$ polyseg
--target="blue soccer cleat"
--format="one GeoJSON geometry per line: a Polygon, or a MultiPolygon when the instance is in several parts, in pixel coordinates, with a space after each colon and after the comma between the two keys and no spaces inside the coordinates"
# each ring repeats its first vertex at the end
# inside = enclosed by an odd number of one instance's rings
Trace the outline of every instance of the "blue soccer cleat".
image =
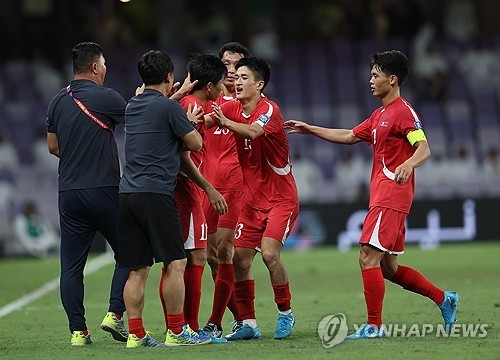
{"type": "Polygon", "coordinates": [[[379,338],[383,338],[387,336],[386,335],[385,329],[383,325],[379,328],[375,326],[368,324],[366,324],[363,326],[354,333],[346,337],[346,340],[369,339],[379,338]]]}
{"type": "Polygon", "coordinates": [[[274,334],[274,339],[286,339],[291,333],[295,323],[295,319],[293,315],[293,313],[287,314],[289,315],[284,315],[280,313],[278,317],[278,319],[276,327],[274,334]]]}
{"type": "Polygon", "coordinates": [[[258,327],[253,328],[247,324],[244,324],[240,329],[230,334],[226,335],[226,339],[229,341],[248,340],[256,340],[260,339],[261,335],[261,333],[258,327]]]}
{"type": "Polygon", "coordinates": [[[444,321],[446,333],[450,333],[453,325],[456,320],[457,309],[459,302],[460,296],[455,292],[449,291],[445,291],[444,294],[445,298],[443,302],[438,305],[441,311],[442,316],[444,321]]]}
{"type": "Polygon", "coordinates": [[[226,338],[222,337],[217,337],[218,334],[216,332],[215,334],[206,330],[205,329],[207,328],[208,324],[203,329],[199,329],[196,331],[199,335],[204,337],[208,337],[211,339],[211,343],[215,344],[218,343],[227,343],[228,340],[226,338]]]}

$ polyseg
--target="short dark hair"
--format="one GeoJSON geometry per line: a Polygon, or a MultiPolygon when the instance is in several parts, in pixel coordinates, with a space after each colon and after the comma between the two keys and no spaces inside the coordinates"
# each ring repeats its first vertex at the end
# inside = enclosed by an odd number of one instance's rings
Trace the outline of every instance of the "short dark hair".
{"type": "Polygon", "coordinates": [[[151,50],[143,54],[138,63],[138,69],[140,76],[142,80],[145,85],[157,85],[163,82],[167,77],[168,73],[173,73],[174,69],[173,63],[171,59],[167,53],[163,51],[151,50]]]}
{"type": "Polygon", "coordinates": [[[193,91],[201,89],[207,85],[210,82],[215,85],[227,74],[227,68],[220,59],[212,55],[197,55],[190,59],[187,65],[187,70],[190,75],[190,81],[198,80],[198,82],[193,89],[193,91]]]}
{"type": "Polygon", "coordinates": [[[379,52],[372,54],[370,61],[370,70],[375,66],[379,67],[381,71],[388,75],[396,75],[398,79],[398,85],[401,86],[409,72],[409,61],[405,54],[399,51],[395,50],[379,52]]]}
{"type": "Polygon", "coordinates": [[[248,48],[238,42],[230,42],[225,44],[220,48],[218,55],[219,59],[222,59],[223,56],[226,51],[242,54],[244,58],[249,56],[249,52],[248,48]]]}
{"type": "Polygon", "coordinates": [[[73,70],[74,74],[79,74],[84,73],[88,71],[90,66],[95,62],[103,55],[103,51],[102,47],[98,44],[93,42],[82,42],[74,46],[72,50],[73,70]]]}
{"type": "Polygon", "coordinates": [[[255,57],[244,57],[237,62],[235,66],[236,70],[244,66],[249,68],[253,72],[254,76],[257,80],[264,80],[264,85],[263,89],[266,87],[270,79],[270,68],[266,61],[263,59],[255,57]]]}

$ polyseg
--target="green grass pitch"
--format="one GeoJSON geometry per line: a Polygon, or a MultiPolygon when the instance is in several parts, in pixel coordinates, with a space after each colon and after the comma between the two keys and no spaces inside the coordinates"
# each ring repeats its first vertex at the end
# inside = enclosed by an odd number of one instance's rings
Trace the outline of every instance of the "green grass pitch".
{"type": "MultiPolygon", "coordinates": [[[[347,253],[339,253],[335,248],[318,248],[307,252],[284,251],[283,258],[288,269],[292,294],[292,305],[297,321],[291,337],[283,342],[272,339],[277,314],[269,279],[260,257],[256,257],[254,272],[256,280],[256,307],[258,323],[263,335],[262,340],[193,347],[126,349],[124,343],[116,342],[98,327],[107,309],[107,300],[112,269],[110,265],[86,277],[85,301],[87,322],[94,342],[91,346],[72,348],[69,344],[70,337],[66,316],[61,306],[58,291],[52,292],[38,300],[0,319],[0,359],[61,359],[78,358],[101,359],[157,359],[165,357],[172,359],[214,359],[250,357],[257,359],[385,359],[389,358],[420,359],[499,359],[500,265],[500,242],[489,243],[447,244],[434,251],[423,251],[413,246],[407,246],[407,254],[400,257],[401,263],[416,268],[442,289],[458,291],[462,298],[458,314],[458,323],[488,324],[488,335],[483,338],[438,338],[433,334],[422,337],[402,337],[344,342],[330,349],[324,349],[316,330],[320,319],[329,314],[345,313],[351,333],[353,324],[364,323],[365,311],[360,273],[357,262],[358,252],[354,249],[347,253]]],[[[0,308],[57,277],[59,270],[58,260],[6,259],[0,261],[0,308]]],[[[387,283],[384,304],[384,323],[413,324],[440,324],[441,318],[439,310],[429,299],[406,291],[395,285],[387,283]]],[[[164,323],[157,291],[160,265],[154,265],[147,287],[144,323],[157,339],[163,339],[164,323]]],[[[199,322],[204,324],[210,313],[213,286],[208,266],[205,270],[203,294],[199,322]]],[[[224,334],[231,328],[231,314],[227,311],[224,320],[224,334]]]]}

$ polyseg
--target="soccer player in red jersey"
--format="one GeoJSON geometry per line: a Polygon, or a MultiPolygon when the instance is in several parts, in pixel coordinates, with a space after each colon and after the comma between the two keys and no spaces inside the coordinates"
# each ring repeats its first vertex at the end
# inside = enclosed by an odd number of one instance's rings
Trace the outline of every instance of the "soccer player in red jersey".
{"type": "MultiPolygon", "coordinates": [[[[200,329],[198,318],[201,295],[202,276],[206,261],[207,227],[202,205],[202,190],[206,193],[208,200],[216,213],[223,214],[227,211],[227,205],[222,196],[202,175],[199,170],[203,160],[204,148],[199,152],[183,151],[181,157],[182,163],[181,170],[178,175],[174,194],[174,198],[178,208],[187,260],[184,276],[185,284],[185,293],[184,314],[187,322],[195,331],[200,329]],[[218,205],[223,204],[222,208],[218,205]]],[[[226,72],[226,68],[218,57],[207,55],[199,55],[190,60],[188,64],[188,71],[192,80],[198,80],[191,93],[181,98],[178,102],[187,113],[190,108],[204,108],[209,100],[216,100],[222,92],[222,82],[226,72]]],[[[199,133],[203,136],[206,124],[202,121],[195,126],[199,133]]],[[[159,293],[162,294],[163,277],[166,269],[162,268],[159,293]]],[[[167,318],[165,299],[161,297],[165,318],[167,318]]]]}
{"type": "MultiPolygon", "coordinates": [[[[214,337],[222,337],[222,319],[227,305],[235,319],[232,333],[242,327],[242,322],[239,316],[233,292],[234,288],[234,269],[232,263],[234,248],[234,231],[243,203],[244,188],[243,175],[239,163],[233,131],[217,126],[206,128],[204,142],[208,150],[205,154],[205,160],[202,166],[202,173],[224,197],[228,204],[228,212],[222,216],[217,215],[206,196],[203,205],[208,227],[207,260],[211,268],[215,284],[212,312],[204,330],[214,337]]],[[[247,48],[235,41],[222,46],[219,52],[219,57],[227,69],[227,75],[223,82],[223,91],[215,102],[219,105],[234,99],[236,93],[234,76],[236,71],[235,66],[240,59],[249,55],[247,48]]]]}
{"type": "Polygon", "coordinates": [[[373,146],[373,164],[370,185],[370,198],[369,211],[365,219],[361,237],[359,242],[361,246],[359,261],[361,269],[368,318],[366,324],[347,338],[352,339],[385,337],[385,330],[382,324],[382,307],[385,290],[384,278],[408,290],[430,298],[439,306],[444,320],[446,330],[450,331],[455,320],[459,297],[456,292],[444,291],[437,287],[416,270],[397,263],[397,254],[404,254],[405,227],[404,222],[410,210],[414,194],[414,169],[424,164],[430,155],[429,147],[419,118],[412,106],[400,96],[400,87],[409,71],[409,63],[407,57],[399,51],[387,51],[373,54],[370,65],[371,71],[370,85],[372,93],[381,100],[382,106],[374,111],[369,118],[351,130],[343,129],[328,129],[293,120],[285,122],[288,133],[310,134],[334,143],[353,144],[363,141],[373,146]]]}
{"type": "Polygon", "coordinates": [[[269,81],[270,71],[268,64],[264,60],[253,57],[244,57],[236,65],[236,99],[220,106],[214,105],[214,118],[221,128],[226,128],[235,133],[236,146],[246,188],[243,206],[235,230],[234,239],[235,253],[233,258],[235,275],[235,296],[239,313],[243,321],[243,327],[225,338],[230,340],[260,339],[261,333],[257,326],[254,306],[255,294],[255,285],[251,271],[251,267],[257,251],[261,252],[263,260],[269,272],[274,292],[274,298],[279,310],[278,321],[274,334],[274,339],[284,339],[290,335],[295,322],[290,303],[291,298],[287,272],[280,258],[281,249],[295,222],[299,211],[299,204],[296,186],[291,170],[289,148],[284,129],[282,115],[277,105],[262,95],[263,90],[269,81]]]}

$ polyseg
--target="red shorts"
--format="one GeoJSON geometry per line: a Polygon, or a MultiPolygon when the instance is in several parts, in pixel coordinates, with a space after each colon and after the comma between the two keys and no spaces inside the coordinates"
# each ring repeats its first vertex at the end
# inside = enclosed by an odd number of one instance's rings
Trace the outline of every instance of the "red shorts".
{"type": "Polygon", "coordinates": [[[218,228],[223,228],[234,229],[239,217],[243,203],[244,191],[221,191],[221,192],[228,206],[228,212],[221,216],[218,215],[205,194],[203,197],[203,206],[208,228],[208,233],[215,233],[218,228]]]}
{"type": "Polygon", "coordinates": [[[405,228],[405,221],[408,214],[388,208],[378,207],[372,207],[366,215],[364,222],[361,237],[359,243],[362,244],[368,244],[388,253],[393,254],[403,254],[406,229],[405,228]]]}
{"type": "Polygon", "coordinates": [[[204,214],[202,205],[191,205],[177,204],[182,230],[182,236],[184,244],[184,249],[188,250],[199,249],[207,249],[207,225],[204,214]]]}
{"type": "Polygon", "coordinates": [[[237,247],[250,248],[260,250],[262,237],[270,237],[284,243],[295,223],[299,212],[299,204],[279,204],[267,210],[258,210],[244,204],[235,229],[234,246],[237,247]]]}

